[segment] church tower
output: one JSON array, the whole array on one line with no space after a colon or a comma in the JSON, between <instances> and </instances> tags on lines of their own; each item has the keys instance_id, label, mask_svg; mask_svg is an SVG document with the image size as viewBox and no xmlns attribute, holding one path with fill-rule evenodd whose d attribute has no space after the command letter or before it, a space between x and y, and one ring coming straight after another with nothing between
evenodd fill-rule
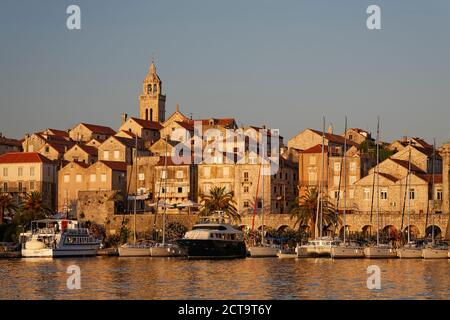
<instances>
[{"instance_id":1,"label":"church tower","mask_svg":"<svg viewBox=\"0 0 450 320\"><path fill-rule=\"evenodd\" d=\"M162 83L159 77L156 72L156 68L153 61L149 69L148 73L143 82L143 88L142 93L139 98L140 112L140 118L146 120L161 122L165 121L165 106L166 96L162 94Z\"/></svg>"}]
</instances>

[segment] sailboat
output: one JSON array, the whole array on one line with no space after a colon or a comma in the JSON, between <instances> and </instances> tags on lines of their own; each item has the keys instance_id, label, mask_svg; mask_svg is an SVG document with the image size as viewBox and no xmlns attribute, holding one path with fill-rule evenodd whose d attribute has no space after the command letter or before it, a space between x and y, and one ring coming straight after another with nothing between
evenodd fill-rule
<instances>
[{"instance_id":1,"label":"sailboat","mask_svg":"<svg viewBox=\"0 0 450 320\"><path fill-rule=\"evenodd\" d=\"M162 206L164 211L163 211L162 234L162 242L153 244L150 248L150 255L153 257L172 257L179 256L183 255L183 251L177 244L166 243L166 235L165 237L166 229L166 211L168 207L172 207L167 203L167 180L168 176L167 167L167 143L168 137L166 137L166 148L164 166L165 173L164 176L164 202L160 205L159 198L156 207Z\"/></svg>"},{"instance_id":2,"label":"sailboat","mask_svg":"<svg viewBox=\"0 0 450 320\"><path fill-rule=\"evenodd\" d=\"M365 257L373 259L376 258L380 259L387 258L397 258L397 254L396 250L391 245L385 244L380 243L380 236L379 232L380 228L380 215L379 200L380 196L379 189L379 153L380 137L379 120L378 116L377 125L377 131L376 162L377 160L376 167L376 171L377 189L376 187L377 195L377 243L373 246L369 246L364 249L364 253Z\"/></svg>"},{"instance_id":3,"label":"sailboat","mask_svg":"<svg viewBox=\"0 0 450 320\"><path fill-rule=\"evenodd\" d=\"M407 239L407 243L402 247L397 250L397 254L399 258L422 258L422 248L417 245L416 243L411 241L411 232L410 228L411 224L410 219L411 212L410 207L410 196L408 196L408 222ZM408 169L408 173L406 183L406 189L407 191L410 187L411 164L411 149L409 151ZM408 145L411 147L411 139Z\"/></svg>"},{"instance_id":4,"label":"sailboat","mask_svg":"<svg viewBox=\"0 0 450 320\"><path fill-rule=\"evenodd\" d=\"M347 232L346 219L346 194L347 180L346 171L347 137L347 117L345 117L344 143L343 160L343 171L344 187L343 194L344 198L343 219L343 242L331 248L331 258L364 258L364 248L358 244L354 242L347 242L347 238L346 236Z\"/></svg>"},{"instance_id":5,"label":"sailboat","mask_svg":"<svg viewBox=\"0 0 450 320\"><path fill-rule=\"evenodd\" d=\"M119 256L124 257L135 257L150 256L150 247L148 243L137 243L136 238L136 219L137 197L137 186L138 176L137 169L138 171L137 160L137 146L138 148L137 139L137 134L136 136L135 151L134 158L134 162L135 166L134 166L136 186L136 192L134 196L134 200L133 209L134 213L133 222L133 243L127 243L119 247L118 252L119 252ZM130 182L131 184L131 179Z\"/></svg>"},{"instance_id":6,"label":"sailboat","mask_svg":"<svg viewBox=\"0 0 450 320\"><path fill-rule=\"evenodd\" d=\"M296 249L297 257L301 258L310 257L322 257L320 256L331 257L331 248L338 245L339 241L331 237L322 237L323 229L323 201L322 197L323 191L323 185L325 165L325 153L324 149L325 143L325 117L323 117L322 144L322 149L321 151L322 155L321 178L319 181L319 190L317 200L316 218L315 235L316 235L314 239L308 241L307 244L301 245L297 245Z\"/></svg>"},{"instance_id":7,"label":"sailboat","mask_svg":"<svg viewBox=\"0 0 450 320\"><path fill-rule=\"evenodd\" d=\"M437 244L435 238L434 215L435 217L435 192L434 188L435 184L434 177L436 151L435 144L434 140L433 148L432 171L432 229L432 240L431 244L426 246L422 251L422 257L425 259L447 259L449 256L448 246L444 244Z\"/></svg>"},{"instance_id":8,"label":"sailboat","mask_svg":"<svg viewBox=\"0 0 450 320\"><path fill-rule=\"evenodd\" d=\"M265 240L264 221L265 210L264 197L264 187L265 179L264 160L265 162L264 155L265 147L263 144L262 149L262 155L260 156L261 162L260 170L260 174L262 177L262 195L261 200L262 204L261 213L261 218L262 222L261 227L261 243L258 245L249 247L248 250L250 257L277 257L278 252L280 248L266 244ZM256 203L254 209L256 211ZM264 144L265 139L262 139ZM257 203L257 196L256 201Z\"/></svg>"}]
</instances>

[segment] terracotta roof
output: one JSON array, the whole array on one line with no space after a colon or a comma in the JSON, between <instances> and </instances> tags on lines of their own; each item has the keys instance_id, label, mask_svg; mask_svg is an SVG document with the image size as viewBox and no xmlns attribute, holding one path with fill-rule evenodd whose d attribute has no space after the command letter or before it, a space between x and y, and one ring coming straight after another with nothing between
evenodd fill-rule
<instances>
[{"instance_id":1,"label":"terracotta roof","mask_svg":"<svg viewBox=\"0 0 450 320\"><path fill-rule=\"evenodd\" d=\"M107 135L113 135L116 133L112 128L104 126L91 124L84 123L80 123L83 125L94 133L102 134Z\"/></svg>"},{"instance_id":2,"label":"terracotta roof","mask_svg":"<svg viewBox=\"0 0 450 320\"><path fill-rule=\"evenodd\" d=\"M200 119L188 120L188 122L193 125L194 125L194 122L201 121L202 123L202 125L210 125L210 121L212 120L213 121L213 125L225 126L226 127L231 125L235 123L235 119L233 118L210 118L208 119Z\"/></svg>"},{"instance_id":3,"label":"terracotta roof","mask_svg":"<svg viewBox=\"0 0 450 320\"><path fill-rule=\"evenodd\" d=\"M127 171L127 166L129 165L125 162L106 161L99 161L99 162L104 164L111 169L115 171Z\"/></svg>"},{"instance_id":4,"label":"terracotta roof","mask_svg":"<svg viewBox=\"0 0 450 320\"><path fill-rule=\"evenodd\" d=\"M322 151L322 146L323 145L320 144L316 145L301 152L304 153L321 153ZM324 146L324 151L325 153L328 152L328 147L326 146Z\"/></svg>"},{"instance_id":5,"label":"terracotta roof","mask_svg":"<svg viewBox=\"0 0 450 320\"><path fill-rule=\"evenodd\" d=\"M69 138L69 133L67 131L55 129L49 128L48 131L49 131L54 134L54 135L63 137L68 138Z\"/></svg>"},{"instance_id":6,"label":"terracotta roof","mask_svg":"<svg viewBox=\"0 0 450 320\"><path fill-rule=\"evenodd\" d=\"M67 145L65 145L57 143L51 142L47 142L40 150L46 146L47 145L51 147L57 151L59 153L64 153L66 150Z\"/></svg>"},{"instance_id":7,"label":"terracotta roof","mask_svg":"<svg viewBox=\"0 0 450 320\"><path fill-rule=\"evenodd\" d=\"M122 137L114 136L114 138L124 145L128 147L135 148L136 144L136 139Z\"/></svg>"},{"instance_id":8,"label":"terracotta roof","mask_svg":"<svg viewBox=\"0 0 450 320\"><path fill-rule=\"evenodd\" d=\"M345 137L325 132L324 135L326 139L332 142L340 144L344 144L345 142ZM321 136L322 136L322 132L317 130L312 129L308 129ZM357 146L358 144L354 142L347 139L347 144Z\"/></svg>"},{"instance_id":9,"label":"terracotta roof","mask_svg":"<svg viewBox=\"0 0 450 320\"><path fill-rule=\"evenodd\" d=\"M409 161L405 160L403 160L392 158L388 158L391 160L395 162L401 166L407 169L409 168ZM413 164L411 164L411 170L412 172L423 173L424 171L415 165Z\"/></svg>"},{"instance_id":10,"label":"terracotta roof","mask_svg":"<svg viewBox=\"0 0 450 320\"><path fill-rule=\"evenodd\" d=\"M36 152L29 152L25 153L19 152L14 152L10 153L7 153L3 155L0 156L0 163L5 163L3 164L10 163L53 163L53 161L52 161L46 157Z\"/></svg>"},{"instance_id":11,"label":"terracotta roof","mask_svg":"<svg viewBox=\"0 0 450 320\"><path fill-rule=\"evenodd\" d=\"M194 131L194 127L193 124L186 122L176 121L177 125L178 124L184 128L189 131Z\"/></svg>"},{"instance_id":12,"label":"terracotta roof","mask_svg":"<svg viewBox=\"0 0 450 320\"><path fill-rule=\"evenodd\" d=\"M22 146L21 142L19 140L8 138L1 136L0 137L0 145L4 145L20 147Z\"/></svg>"},{"instance_id":13,"label":"terracotta roof","mask_svg":"<svg viewBox=\"0 0 450 320\"><path fill-rule=\"evenodd\" d=\"M84 162L76 161L65 161L63 167L64 168L68 165L70 164L74 164L79 166L83 168L88 168L90 165Z\"/></svg>"},{"instance_id":14,"label":"terracotta roof","mask_svg":"<svg viewBox=\"0 0 450 320\"><path fill-rule=\"evenodd\" d=\"M436 152L433 151L433 147L429 148L422 147L413 145L410 147L412 147L424 154L428 156L428 157L432 157L435 152L435 154L436 159L441 159L441 157L437 151Z\"/></svg>"},{"instance_id":15,"label":"terracotta roof","mask_svg":"<svg viewBox=\"0 0 450 320\"><path fill-rule=\"evenodd\" d=\"M115 136L118 136L118 134L123 133L127 135L131 138L135 138L136 136L133 132L126 130L122 130L118 132L117 133Z\"/></svg>"},{"instance_id":16,"label":"terracotta roof","mask_svg":"<svg viewBox=\"0 0 450 320\"><path fill-rule=\"evenodd\" d=\"M73 146L69 149L75 148L74 147L78 147L90 155L97 156L98 154L98 149L92 146L88 146L79 144L77 144Z\"/></svg>"},{"instance_id":17,"label":"terracotta roof","mask_svg":"<svg viewBox=\"0 0 450 320\"><path fill-rule=\"evenodd\" d=\"M419 177L425 180L430 183L432 183L434 179L434 183L437 184L442 184L443 182L443 175L441 174L435 174L433 180L433 175L431 174L415 174Z\"/></svg>"},{"instance_id":18,"label":"terracotta roof","mask_svg":"<svg viewBox=\"0 0 450 320\"><path fill-rule=\"evenodd\" d=\"M159 130L163 128L163 127L159 122L146 120L132 117L131 119L141 126L142 127L146 129L153 130Z\"/></svg>"}]
</instances>

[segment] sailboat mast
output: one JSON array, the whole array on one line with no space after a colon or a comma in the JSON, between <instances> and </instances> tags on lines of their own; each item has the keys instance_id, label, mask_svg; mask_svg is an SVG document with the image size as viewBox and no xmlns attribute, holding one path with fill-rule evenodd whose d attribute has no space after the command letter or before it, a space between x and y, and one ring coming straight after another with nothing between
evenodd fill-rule
<instances>
[{"instance_id":1,"label":"sailboat mast","mask_svg":"<svg viewBox=\"0 0 450 320\"><path fill-rule=\"evenodd\" d=\"M135 245L136 243L136 216L137 198L137 193L138 181L138 177L137 168L138 170L137 161L137 135L136 133L135 140L135 155L134 159L135 165L135 179L136 187L134 199L134 205L133 203L134 209L134 219L133 217L134 223L134 228L133 239Z\"/></svg>"},{"instance_id":2,"label":"sailboat mast","mask_svg":"<svg viewBox=\"0 0 450 320\"><path fill-rule=\"evenodd\" d=\"M379 153L380 133L380 120L378 115L377 120L377 132L376 153L376 174L377 186L376 190L377 194L377 210L376 208L377 216L377 246L379 246L380 242L379 231L380 227L379 206Z\"/></svg>"},{"instance_id":3,"label":"sailboat mast","mask_svg":"<svg viewBox=\"0 0 450 320\"><path fill-rule=\"evenodd\" d=\"M434 223L435 205L435 193L434 189L435 183L435 166L436 150L436 146L435 137L433 140L433 150L432 169L432 244L434 247L435 241L435 231Z\"/></svg>"},{"instance_id":4,"label":"sailboat mast","mask_svg":"<svg viewBox=\"0 0 450 320\"><path fill-rule=\"evenodd\" d=\"M345 116L345 121L344 140L344 144L343 161L343 165L344 191L343 189L344 203L343 214L344 236L343 235L344 246L346 243L346 234L347 230L346 225L346 193L347 183L346 166L346 162L347 142L347 116Z\"/></svg>"},{"instance_id":5,"label":"sailboat mast","mask_svg":"<svg viewBox=\"0 0 450 320\"><path fill-rule=\"evenodd\" d=\"M321 179L320 189L319 193L320 205L320 221L319 226L320 224L319 236L322 237L323 227L323 198L322 200L325 180L324 181L325 173L324 175L325 165L324 151L325 135L325 121L326 121L325 117L323 117L322 138L322 148L321 152L322 156Z\"/></svg>"},{"instance_id":6,"label":"sailboat mast","mask_svg":"<svg viewBox=\"0 0 450 320\"><path fill-rule=\"evenodd\" d=\"M163 246L165 243L165 232L166 218L167 202L166 204L167 194L167 180L168 176L167 167L167 152L168 136L166 136L165 139L165 151L164 172L164 205L163 217L162 236L162 242Z\"/></svg>"},{"instance_id":7,"label":"sailboat mast","mask_svg":"<svg viewBox=\"0 0 450 320\"><path fill-rule=\"evenodd\" d=\"M410 225L411 227L410 218L411 213L410 206L411 198L411 194L410 190L408 190L408 226L407 239L409 244L411 240ZM411 138L409 142L409 147L408 168L407 185L407 189L411 189L410 188L410 184L411 168Z\"/></svg>"},{"instance_id":8,"label":"sailboat mast","mask_svg":"<svg viewBox=\"0 0 450 320\"><path fill-rule=\"evenodd\" d=\"M265 172L264 161L264 149L265 151L264 144L264 139L261 140L263 141L262 148L262 154L261 159L263 166L263 170L261 171L262 175L262 226L261 233L262 231L261 238L261 244L264 245L264 237L265 239L264 232L264 216L265 212L264 208L264 192L265 188L264 187L265 179L264 170Z\"/></svg>"}]
</instances>

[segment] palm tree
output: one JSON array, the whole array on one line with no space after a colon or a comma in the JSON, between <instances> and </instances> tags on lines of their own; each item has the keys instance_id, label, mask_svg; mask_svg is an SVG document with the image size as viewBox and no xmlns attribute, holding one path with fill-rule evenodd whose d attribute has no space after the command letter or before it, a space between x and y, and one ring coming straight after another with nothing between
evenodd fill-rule
<instances>
[{"instance_id":1,"label":"palm tree","mask_svg":"<svg viewBox=\"0 0 450 320\"><path fill-rule=\"evenodd\" d=\"M225 187L220 187L216 186L211 188L209 194L201 194L201 202L202 206L200 211L200 215L207 216L211 215L217 211L223 211L231 220L236 221L241 221L241 218L236 207L236 201L235 203L233 192L227 192Z\"/></svg>"},{"instance_id":2,"label":"palm tree","mask_svg":"<svg viewBox=\"0 0 450 320\"><path fill-rule=\"evenodd\" d=\"M8 211L10 213L12 212L16 212L18 208L15 201L14 200L10 195L5 193L6 194L0 194L0 224L4 223L3 222L4 216L5 211Z\"/></svg>"},{"instance_id":3,"label":"palm tree","mask_svg":"<svg viewBox=\"0 0 450 320\"><path fill-rule=\"evenodd\" d=\"M41 213L47 214L51 212L51 209L44 204L41 193L37 192L38 191L33 191L25 196L23 207L23 210L38 213L43 212Z\"/></svg>"},{"instance_id":4,"label":"palm tree","mask_svg":"<svg viewBox=\"0 0 450 320\"><path fill-rule=\"evenodd\" d=\"M315 230L316 220L316 215L319 195L317 189L308 189L303 195L296 198L294 205L290 211L291 215L291 219L295 219L294 227L298 225L299 230L306 225L310 225L313 230ZM328 229L327 228L338 223L340 219L335 213L335 209L332 203L325 197L322 200L323 209L322 207L322 216L324 229ZM314 234L314 237L318 236Z\"/></svg>"}]
</instances>

